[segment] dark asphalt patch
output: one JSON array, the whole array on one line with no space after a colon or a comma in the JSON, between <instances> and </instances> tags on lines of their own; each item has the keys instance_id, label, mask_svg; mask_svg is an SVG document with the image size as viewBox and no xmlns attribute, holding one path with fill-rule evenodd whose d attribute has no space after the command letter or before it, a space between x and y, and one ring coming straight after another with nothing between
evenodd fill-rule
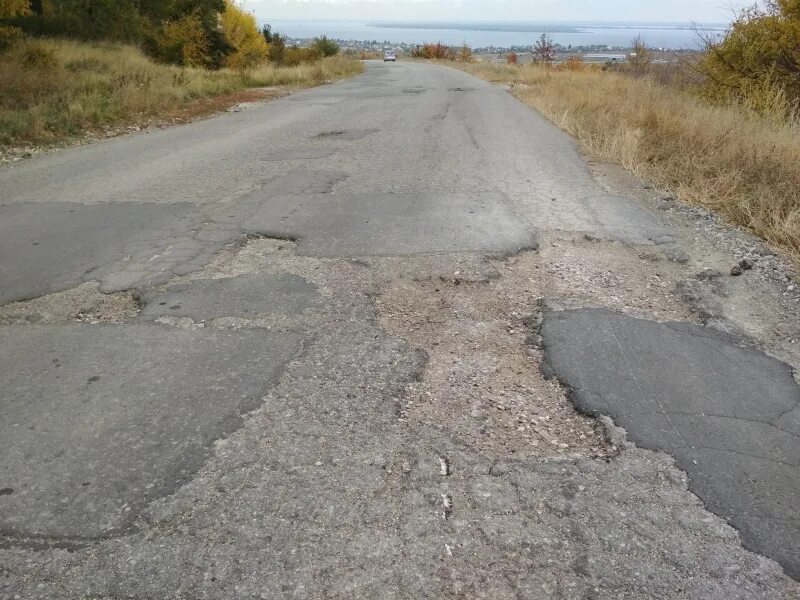
<instances>
[{"instance_id":1,"label":"dark asphalt patch","mask_svg":"<svg viewBox=\"0 0 800 600\"><path fill-rule=\"evenodd\" d=\"M590 415L609 414L639 446L670 452L690 478L690 487L713 512L729 520L739 530L746 546L779 562L792 577L800 578L800 518L796 509L800 502L800 387L794 381L790 367L754 349L740 346L736 339L720 332L688 323L660 323L637 319L598 308L546 313L541 329L545 352L543 370L571 387L574 405Z\"/></svg>"},{"instance_id":2,"label":"dark asphalt patch","mask_svg":"<svg viewBox=\"0 0 800 600\"><path fill-rule=\"evenodd\" d=\"M379 131L378 129L351 129L347 130L326 131L316 135L315 138L320 139L333 139L347 141L354 141L362 139Z\"/></svg>"},{"instance_id":3,"label":"dark asphalt patch","mask_svg":"<svg viewBox=\"0 0 800 600\"><path fill-rule=\"evenodd\" d=\"M275 314L286 314L295 313L316 305L320 297L315 286L299 276L288 274L270 275L244 275L232 278L201 280L172 285L163 292L149 290L142 295L141 300L144 305L139 316L148 320L162 316L190 317L196 321L225 317L235 317L250 318Z\"/></svg>"},{"instance_id":4,"label":"dark asphalt patch","mask_svg":"<svg viewBox=\"0 0 800 600\"><path fill-rule=\"evenodd\" d=\"M507 255L538 247L530 225L511 211L501 195L495 194L419 194L377 194L264 197L260 208L244 226L245 231L277 237L299 238L298 254L308 256L335 257L426 254L452 252L483 252Z\"/></svg>"},{"instance_id":5,"label":"dark asphalt patch","mask_svg":"<svg viewBox=\"0 0 800 600\"><path fill-rule=\"evenodd\" d=\"M276 162L290 160L310 160L326 158L336 153L336 149L318 148L286 148L288 149L266 153L261 156L261 160L268 162Z\"/></svg>"},{"instance_id":6,"label":"dark asphalt patch","mask_svg":"<svg viewBox=\"0 0 800 600\"><path fill-rule=\"evenodd\" d=\"M0 327L0 347L13 348L0 363L0 411L0 488L14 490L0 497L0 532L17 537L83 539L108 535L126 528L147 503L180 487L202 465L214 441L240 427L245 413L258 407L266 390L276 381L285 363L298 354L302 340L296 335L249 331L182 330L151 325L70 325Z\"/></svg>"},{"instance_id":7,"label":"dark asphalt patch","mask_svg":"<svg viewBox=\"0 0 800 600\"><path fill-rule=\"evenodd\" d=\"M152 230L151 241L154 248L160 240L190 227L195 210L188 205L171 205L147 203L120 202L111 204L87 205L68 203L45 203L0 205L0 304L32 298L66 289L92 279L99 279L99 275L111 264L122 259L131 251L131 244L136 244L139 250L148 242L139 238L142 231Z\"/></svg>"}]
</instances>

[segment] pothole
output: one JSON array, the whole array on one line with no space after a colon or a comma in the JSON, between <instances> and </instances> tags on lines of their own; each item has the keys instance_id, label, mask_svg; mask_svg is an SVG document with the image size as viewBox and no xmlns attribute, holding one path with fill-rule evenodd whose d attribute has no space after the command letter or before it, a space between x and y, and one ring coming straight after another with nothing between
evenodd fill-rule
<instances>
[{"instance_id":1,"label":"pothole","mask_svg":"<svg viewBox=\"0 0 800 600\"><path fill-rule=\"evenodd\" d=\"M125 323L135 318L140 308L139 297L135 290L109 294L100 293L98 282L89 282L65 291L38 297L31 300L16 302L0 307L0 324L5 325L13 324L58 323L77 321L91 323Z\"/></svg>"},{"instance_id":2,"label":"pothole","mask_svg":"<svg viewBox=\"0 0 800 600\"><path fill-rule=\"evenodd\" d=\"M526 273L537 260L535 253L524 253L510 261L496 260L462 266L449 277L441 276L423 279L406 278L392 282L375 300L381 324L390 331L426 351L429 357L423 380L410 386L400 418L412 425L430 426L463 439L492 456L539 457L579 454L585 456L605 455L608 449L604 439L596 432L594 420L579 414L569 402L557 382L546 381L537 368L541 352L527 343L530 332L525 318L536 310L537 297L528 290ZM489 278L486 271L498 273Z\"/></svg>"}]
</instances>

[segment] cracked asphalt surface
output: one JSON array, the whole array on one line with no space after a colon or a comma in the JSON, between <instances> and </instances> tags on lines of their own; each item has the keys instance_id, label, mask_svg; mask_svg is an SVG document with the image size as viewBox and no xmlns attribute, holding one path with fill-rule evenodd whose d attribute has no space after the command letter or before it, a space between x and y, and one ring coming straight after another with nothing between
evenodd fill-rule
<instances>
[{"instance_id":1,"label":"cracked asphalt surface","mask_svg":"<svg viewBox=\"0 0 800 600\"><path fill-rule=\"evenodd\" d=\"M99 143L36 158L0 171L0 407L0 598L765 598L798 598L795 514L796 437L707 421L703 414L791 418L799 392L791 370L800 364L798 300L777 283L765 257L742 278L727 277L738 232L706 236L690 216L673 214L633 179L580 157L571 139L501 90L439 65L368 63L364 75L194 124ZM629 373L662 403L658 410L632 396L624 359L642 364ZM608 326L632 344L629 354L609 348ZM653 422L682 412L694 417L673 430ZM690 460L712 442L733 452ZM743 456L783 465L779 473ZM778 531L763 524L767 518L789 524ZM709 360L699 338L715 350Z\"/></svg>"}]
</instances>

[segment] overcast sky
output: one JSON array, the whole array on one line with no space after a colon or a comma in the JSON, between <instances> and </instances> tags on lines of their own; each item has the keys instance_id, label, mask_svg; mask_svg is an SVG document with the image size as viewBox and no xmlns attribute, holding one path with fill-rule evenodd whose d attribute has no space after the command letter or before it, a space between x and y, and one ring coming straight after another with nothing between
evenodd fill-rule
<instances>
[{"instance_id":1,"label":"overcast sky","mask_svg":"<svg viewBox=\"0 0 800 600\"><path fill-rule=\"evenodd\" d=\"M273 19L409 20L446 20L450 21L507 20L543 21L552 20L575 21L587 20L600 21L657 21L724 22L730 20L732 7L750 3L739 0L244 0L244 4L263 22Z\"/></svg>"}]
</instances>

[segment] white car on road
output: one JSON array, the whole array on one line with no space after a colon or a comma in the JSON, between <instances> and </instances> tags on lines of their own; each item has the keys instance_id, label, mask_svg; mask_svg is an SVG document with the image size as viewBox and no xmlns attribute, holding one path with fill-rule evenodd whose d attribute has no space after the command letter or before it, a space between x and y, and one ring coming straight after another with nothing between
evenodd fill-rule
<instances>
[{"instance_id":1,"label":"white car on road","mask_svg":"<svg viewBox=\"0 0 800 600\"><path fill-rule=\"evenodd\" d=\"M396 53L391 51L386 51L384 55L384 62L390 61L395 62L396 62Z\"/></svg>"}]
</instances>

